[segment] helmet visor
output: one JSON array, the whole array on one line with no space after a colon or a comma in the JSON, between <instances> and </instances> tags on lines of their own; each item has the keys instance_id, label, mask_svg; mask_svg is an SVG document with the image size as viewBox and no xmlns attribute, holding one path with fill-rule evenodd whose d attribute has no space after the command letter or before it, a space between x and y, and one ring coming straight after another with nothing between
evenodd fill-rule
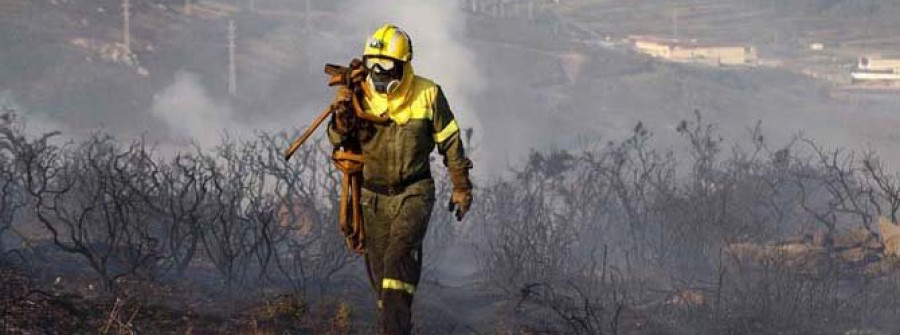
<instances>
[{"instance_id":1,"label":"helmet visor","mask_svg":"<svg viewBox=\"0 0 900 335\"><path fill-rule=\"evenodd\" d=\"M366 57L364 64L367 70L377 73L379 73L393 70L397 66L397 62L391 59L387 58Z\"/></svg>"}]
</instances>

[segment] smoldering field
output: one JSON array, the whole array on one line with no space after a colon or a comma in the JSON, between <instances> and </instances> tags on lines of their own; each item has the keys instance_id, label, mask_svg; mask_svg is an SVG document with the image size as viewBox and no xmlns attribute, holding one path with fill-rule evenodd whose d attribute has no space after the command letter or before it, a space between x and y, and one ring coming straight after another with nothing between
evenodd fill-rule
<instances>
[{"instance_id":1,"label":"smoldering field","mask_svg":"<svg viewBox=\"0 0 900 335\"><path fill-rule=\"evenodd\" d=\"M895 333L899 328L896 239L882 218L895 222L900 203L892 129L897 123L895 99L844 101L829 98L828 85L778 69L718 69L660 63L624 51L597 48L560 29L550 6L530 20L493 18L469 13L451 2L314 2L315 20L273 20L265 10L298 11L297 3L258 0L257 15L247 9L234 17L238 27L238 96L228 97L223 18L184 18L173 1L136 2L135 51L150 76L141 78L127 65L85 61L85 51L69 44L72 37L97 37L115 32L116 15L98 13L93 4L113 12L118 1L77 4L23 3L2 19L5 41L16 47L0 55L11 80L3 82L2 183L0 227L4 243L3 327L13 332L86 332L371 333L375 305L359 257L348 253L336 229L337 173L329 166L326 142L308 144L289 164L280 159L281 150L331 97L319 73L322 64L356 57L367 34L382 22L396 22L410 32L416 45L416 70L442 84L463 127L475 129L470 143L476 164L476 205L464 223L455 223L444 207L449 189L439 163L434 165L439 197L425 246L427 270L417 296L416 318L422 333L727 334L802 334Z\"/></svg>"}]
</instances>

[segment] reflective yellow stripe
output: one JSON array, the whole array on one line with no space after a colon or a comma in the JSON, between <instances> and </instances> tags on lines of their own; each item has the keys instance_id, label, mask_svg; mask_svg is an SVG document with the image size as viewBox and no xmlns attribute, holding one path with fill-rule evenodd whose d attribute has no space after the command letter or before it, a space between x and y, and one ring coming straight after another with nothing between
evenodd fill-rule
<instances>
[{"instance_id":1,"label":"reflective yellow stripe","mask_svg":"<svg viewBox=\"0 0 900 335\"><path fill-rule=\"evenodd\" d=\"M459 130L458 125L456 120L452 120L448 125L444 127L444 129L434 135L435 142L440 143L448 138Z\"/></svg>"},{"instance_id":2,"label":"reflective yellow stripe","mask_svg":"<svg viewBox=\"0 0 900 335\"><path fill-rule=\"evenodd\" d=\"M416 289L415 285L410 284L396 279L384 278L382 282L382 289L387 289L404 291L408 294L413 295Z\"/></svg>"}]
</instances>

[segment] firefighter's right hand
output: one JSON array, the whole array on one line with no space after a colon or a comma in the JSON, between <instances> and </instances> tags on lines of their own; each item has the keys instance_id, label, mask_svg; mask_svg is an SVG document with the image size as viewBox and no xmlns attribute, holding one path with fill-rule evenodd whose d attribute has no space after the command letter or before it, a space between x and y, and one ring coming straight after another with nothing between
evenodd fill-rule
<instances>
[{"instance_id":1,"label":"firefighter's right hand","mask_svg":"<svg viewBox=\"0 0 900 335\"><path fill-rule=\"evenodd\" d=\"M351 104L350 106L353 92L343 84L337 87L334 100L331 105L332 113L332 123L334 128L338 133L343 135L350 131L352 114L353 114Z\"/></svg>"}]
</instances>

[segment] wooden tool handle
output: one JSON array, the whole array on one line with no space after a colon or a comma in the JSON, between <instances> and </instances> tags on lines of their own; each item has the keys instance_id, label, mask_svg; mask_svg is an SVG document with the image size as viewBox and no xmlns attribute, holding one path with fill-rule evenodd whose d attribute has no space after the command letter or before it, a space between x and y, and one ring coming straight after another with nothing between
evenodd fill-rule
<instances>
[{"instance_id":1,"label":"wooden tool handle","mask_svg":"<svg viewBox=\"0 0 900 335\"><path fill-rule=\"evenodd\" d=\"M296 151L315 131L333 111L329 106L326 110L321 113L317 118L304 132L301 136L297 138L285 152L284 157L286 161L289 160Z\"/></svg>"}]
</instances>

